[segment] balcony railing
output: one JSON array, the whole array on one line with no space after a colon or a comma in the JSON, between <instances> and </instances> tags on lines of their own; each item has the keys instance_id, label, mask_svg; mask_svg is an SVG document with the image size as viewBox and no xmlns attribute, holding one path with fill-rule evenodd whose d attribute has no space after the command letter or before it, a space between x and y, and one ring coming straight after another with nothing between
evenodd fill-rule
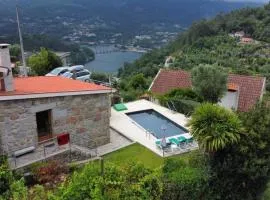
<instances>
[{"instance_id":1,"label":"balcony railing","mask_svg":"<svg viewBox=\"0 0 270 200\"><path fill-rule=\"evenodd\" d=\"M72 152L76 152L82 154L86 154L90 157L94 157L98 156L97 147L97 142L93 140L88 140L88 142L83 141L84 140L79 137L80 136L72 135L68 143L64 145L59 145L57 136L50 139L39 142L36 144L34 150L29 152L25 152L24 154L17 156L16 157L16 152L21 151L25 149L18 149L15 151L13 151L9 157L9 161L11 168L16 169L36 162L43 161L54 156L67 152L69 156L69 162L72 162ZM85 142L83 144L79 141L81 141Z\"/></svg>"}]
</instances>

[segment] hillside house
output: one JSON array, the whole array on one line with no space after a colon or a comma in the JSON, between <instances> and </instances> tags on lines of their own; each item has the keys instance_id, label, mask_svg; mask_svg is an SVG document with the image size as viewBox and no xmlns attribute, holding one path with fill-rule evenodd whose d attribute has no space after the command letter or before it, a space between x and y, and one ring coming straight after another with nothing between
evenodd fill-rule
<instances>
[{"instance_id":1,"label":"hillside house","mask_svg":"<svg viewBox=\"0 0 270 200\"><path fill-rule=\"evenodd\" d=\"M170 56L168 56L165 61L164 67L167 68L169 67L174 63L175 59L174 57Z\"/></svg>"},{"instance_id":2,"label":"hillside house","mask_svg":"<svg viewBox=\"0 0 270 200\"><path fill-rule=\"evenodd\" d=\"M240 39L244 37L246 35L244 31L237 31L237 32L229 34L230 37L231 35L231 37Z\"/></svg>"},{"instance_id":3,"label":"hillside house","mask_svg":"<svg viewBox=\"0 0 270 200\"><path fill-rule=\"evenodd\" d=\"M1 82L0 93L0 153L10 156L15 152L26 149L30 149L34 152L39 146L40 142L48 140L62 133L69 133L71 141L75 144L87 147L88 142L92 140L96 141L97 145L103 145L109 143L110 138L109 133L110 103L109 95L111 89L103 86L60 77L35 77L13 78L10 68L10 59L8 45L3 43L0 47L0 78Z\"/></svg>"},{"instance_id":4,"label":"hillside house","mask_svg":"<svg viewBox=\"0 0 270 200\"><path fill-rule=\"evenodd\" d=\"M61 59L63 66L69 66L71 63L71 57L70 59L71 53L69 52L55 52L56 55Z\"/></svg>"},{"instance_id":5,"label":"hillside house","mask_svg":"<svg viewBox=\"0 0 270 200\"><path fill-rule=\"evenodd\" d=\"M247 37L242 37L240 41L240 43L245 44L253 44L255 42L253 38Z\"/></svg>"},{"instance_id":6,"label":"hillside house","mask_svg":"<svg viewBox=\"0 0 270 200\"><path fill-rule=\"evenodd\" d=\"M257 101L261 99L264 93L265 89L265 83L266 79L264 77L250 76L230 74L228 76L227 92L221 100L219 104L227 108L228 108L244 112L247 111L255 105ZM163 95L169 92L173 89L182 88L192 88L191 74L189 72L181 70L177 70L161 69L156 76L151 85L149 89L153 94ZM156 101L154 98L152 101Z\"/></svg>"}]
</instances>

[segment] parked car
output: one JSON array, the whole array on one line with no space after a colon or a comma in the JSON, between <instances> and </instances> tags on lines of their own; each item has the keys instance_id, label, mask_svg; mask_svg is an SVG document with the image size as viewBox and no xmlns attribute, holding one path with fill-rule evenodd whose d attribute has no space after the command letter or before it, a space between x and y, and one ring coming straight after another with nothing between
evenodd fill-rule
<instances>
[{"instance_id":1,"label":"parked car","mask_svg":"<svg viewBox=\"0 0 270 200\"><path fill-rule=\"evenodd\" d=\"M72 71L65 72L62 76L68 78L72 79L73 77L77 80L79 80L85 82L90 82L90 80L91 72L86 69L81 70L76 72ZM75 75L74 77L74 73L76 73Z\"/></svg>"},{"instance_id":2,"label":"parked car","mask_svg":"<svg viewBox=\"0 0 270 200\"><path fill-rule=\"evenodd\" d=\"M72 66L67 69L71 72L75 71L78 72L83 70L86 68L82 65L74 65L76 66Z\"/></svg>"},{"instance_id":3,"label":"parked car","mask_svg":"<svg viewBox=\"0 0 270 200\"><path fill-rule=\"evenodd\" d=\"M68 71L69 71L69 67L65 66L66 67L58 67L52 70L52 71L45 75L46 76L59 76L63 74Z\"/></svg>"}]
</instances>

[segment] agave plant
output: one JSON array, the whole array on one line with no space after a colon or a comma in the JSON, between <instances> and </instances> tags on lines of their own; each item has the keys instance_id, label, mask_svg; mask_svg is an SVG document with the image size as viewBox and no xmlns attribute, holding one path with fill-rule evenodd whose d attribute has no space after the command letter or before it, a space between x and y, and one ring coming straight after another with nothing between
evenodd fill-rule
<instances>
[{"instance_id":1,"label":"agave plant","mask_svg":"<svg viewBox=\"0 0 270 200\"><path fill-rule=\"evenodd\" d=\"M207 152L212 153L225 148L226 146L231 145L237 143L240 139L243 130L241 122L236 114L232 111L227 109L220 106L209 103L205 103L200 106L196 108L188 124L190 128L192 136L193 134L194 139L198 141L200 148Z\"/></svg>"}]
</instances>

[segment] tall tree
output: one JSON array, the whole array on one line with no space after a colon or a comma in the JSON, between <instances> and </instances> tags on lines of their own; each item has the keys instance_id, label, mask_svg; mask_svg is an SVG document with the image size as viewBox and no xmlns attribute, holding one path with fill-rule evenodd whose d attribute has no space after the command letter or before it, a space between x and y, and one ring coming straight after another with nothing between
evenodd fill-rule
<instances>
[{"instance_id":1,"label":"tall tree","mask_svg":"<svg viewBox=\"0 0 270 200\"><path fill-rule=\"evenodd\" d=\"M138 89L143 90L147 89L148 85L147 84L147 79L143 76L145 75L141 73L136 75L135 75L132 77L131 78L129 84L130 87L134 89Z\"/></svg>"},{"instance_id":2,"label":"tall tree","mask_svg":"<svg viewBox=\"0 0 270 200\"><path fill-rule=\"evenodd\" d=\"M212 65L200 65L192 70L192 84L194 88L194 91L199 95L206 101L214 103L217 103L224 94L227 88L227 74L220 68L216 66Z\"/></svg>"},{"instance_id":3,"label":"tall tree","mask_svg":"<svg viewBox=\"0 0 270 200\"><path fill-rule=\"evenodd\" d=\"M20 59L21 53L20 46L17 44L12 45L10 46L10 50L11 60L14 62L20 61L21 57Z\"/></svg>"},{"instance_id":4,"label":"tall tree","mask_svg":"<svg viewBox=\"0 0 270 200\"><path fill-rule=\"evenodd\" d=\"M40 52L37 53L32 55L28 60L28 64L31 69L32 70L38 75L44 75L53 69L57 67L62 66L62 63L59 57L54 53L44 48L41 48Z\"/></svg>"},{"instance_id":5,"label":"tall tree","mask_svg":"<svg viewBox=\"0 0 270 200\"><path fill-rule=\"evenodd\" d=\"M227 146L226 148L215 153L210 162L211 168L211 173L212 173L210 182L212 193L217 198L208 198L211 199L236 200L243 200L241 199L250 200L261 199L260 196L263 191L266 187L270 176L270 155L269 151L270 147L270 108L264 103L259 103L253 109L246 113L241 113L240 117L245 128L245 135L241 137L240 142L236 145Z\"/></svg>"},{"instance_id":6,"label":"tall tree","mask_svg":"<svg viewBox=\"0 0 270 200\"><path fill-rule=\"evenodd\" d=\"M241 122L236 114L232 111L222 107L218 105L214 105L209 103L205 103L197 107L192 115L191 119L188 124L191 129L191 133L195 139L199 142L200 147L207 152L213 153L224 148L229 145L236 143L240 140L240 136L242 131L242 126Z\"/></svg>"}]
</instances>

